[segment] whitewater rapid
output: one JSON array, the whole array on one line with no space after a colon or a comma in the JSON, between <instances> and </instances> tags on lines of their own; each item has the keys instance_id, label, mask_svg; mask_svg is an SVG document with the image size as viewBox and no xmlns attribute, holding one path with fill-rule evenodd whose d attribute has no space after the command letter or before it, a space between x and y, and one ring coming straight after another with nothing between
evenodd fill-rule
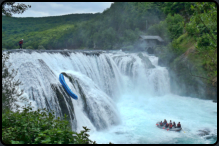
<instances>
[{"instance_id":1,"label":"whitewater rapid","mask_svg":"<svg viewBox=\"0 0 219 146\"><path fill-rule=\"evenodd\" d=\"M30 53L22 52L17 52L11 53L9 61L12 63L12 68L18 69L18 74L17 78L23 83L20 87L34 104L38 108L49 108L55 110L58 116L62 115L62 111L59 99L51 85L55 86L58 91L63 94L66 108L71 113L71 118L72 128L78 132L82 130L82 126L86 126L91 129L90 138L98 143L138 143L156 144L169 143L197 144L202 143L215 143L217 138L217 104L209 100L204 100L196 98L178 96L171 93L168 71L165 67L158 66L158 58L154 56L150 56L146 53L127 53L120 51L114 51L112 52L104 52L94 55L81 52L68 53L64 55L60 53L49 53L45 52L41 53L35 52ZM79 97L78 101L68 97L62 90L59 82L58 77L61 72L65 72L77 81L73 83L67 78L65 79L71 90ZM181 123L183 130L180 132L167 131L156 127L155 123L165 119ZM208 135L204 136L200 136L200 130L208 131ZM85 95L86 103L82 100ZM82 87L83 91L78 87Z\"/></svg>"}]
</instances>

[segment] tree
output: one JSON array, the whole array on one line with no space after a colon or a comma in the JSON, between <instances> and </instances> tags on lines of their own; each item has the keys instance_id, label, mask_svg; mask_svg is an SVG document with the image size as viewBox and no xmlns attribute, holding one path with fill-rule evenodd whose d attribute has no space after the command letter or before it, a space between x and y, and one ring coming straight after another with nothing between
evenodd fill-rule
<instances>
[{"instance_id":1,"label":"tree","mask_svg":"<svg viewBox=\"0 0 219 146\"><path fill-rule=\"evenodd\" d=\"M17 103L15 103L19 100L24 100L23 96L22 98L23 90L21 90L17 87L22 83L18 80L15 80L15 76L17 75L17 70L16 72L13 68L11 72L10 72L8 68L11 66L11 63L8 62L9 54L7 53L2 53L2 111L11 110L14 108L18 108L19 107Z\"/></svg>"},{"instance_id":2,"label":"tree","mask_svg":"<svg viewBox=\"0 0 219 146\"><path fill-rule=\"evenodd\" d=\"M211 80L212 85L217 85L217 5L213 2L199 2L194 5L191 5L191 9L194 11L193 15L190 20L190 22L186 24L186 30L190 36L194 37L197 42L196 49L197 53L204 56L202 57L205 61L203 65L205 69L209 71L208 75L209 79L206 78L204 79ZM195 76L198 77L200 76Z\"/></svg>"},{"instance_id":3,"label":"tree","mask_svg":"<svg viewBox=\"0 0 219 146\"><path fill-rule=\"evenodd\" d=\"M15 4L15 2L3 2L2 7L2 15L11 17L13 15L11 14L19 13L17 14L22 14L23 12L29 8L31 8L31 6L29 5L21 4L23 3L19 4L20 3Z\"/></svg>"}]
</instances>

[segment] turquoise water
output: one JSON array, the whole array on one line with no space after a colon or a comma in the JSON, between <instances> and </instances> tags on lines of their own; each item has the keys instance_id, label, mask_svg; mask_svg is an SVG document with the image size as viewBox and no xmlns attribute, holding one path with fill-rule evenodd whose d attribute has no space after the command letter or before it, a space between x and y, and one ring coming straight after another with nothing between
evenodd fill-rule
<instances>
[{"instance_id":1,"label":"turquoise water","mask_svg":"<svg viewBox=\"0 0 219 146\"><path fill-rule=\"evenodd\" d=\"M182 97L175 95L170 94L168 95L157 97L152 97L136 96L130 95L124 95L117 104L122 122L121 124L100 132L95 132L91 134L91 139L96 141L98 143L108 143L109 141L113 143L126 144L132 143L133 144L173 144L212 144L216 142L217 119L217 104L211 101L207 100L202 100L194 98L186 97ZM156 127L156 122L165 119L175 121L176 123L180 122L182 126L182 130L180 132L168 131ZM213 134L216 138L207 139L198 135L199 130L207 129L210 131L210 135Z\"/></svg>"}]
</instances>

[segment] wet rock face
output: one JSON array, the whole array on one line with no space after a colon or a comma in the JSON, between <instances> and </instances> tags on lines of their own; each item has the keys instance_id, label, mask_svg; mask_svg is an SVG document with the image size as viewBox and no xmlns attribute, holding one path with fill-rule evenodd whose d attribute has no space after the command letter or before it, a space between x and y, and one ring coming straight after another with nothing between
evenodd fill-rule
<instances>
[{"instance_id":1,"label":"wet rock face","mask_svg":"<svg viewBox=\"0 0 219 146\"><path fill-rule=\"evenodd\" d=\"M207 78L205 69L194 62L191 57L187 56L189 55L187 54L194 53L194 48L192 48L188 49L185 53L180 56L169 51L167 47L157 47L155 48L155 52L154 54L159 57L158 61L158 65L163 67L167 67L170 75L171 88L171 92L178 95L183 96L188 96L197 98L214 100L216 103L217 99L217 80L215 77L214 81L214 84L209 84L206 79L200 78L201 77Z\"/></svg>"},{"instance_id":2,"label":"wet rock face","mask_svg":"<svg viewBox=\"0 0 219 146\"><path fill-rule=\"evenodd\" d=\"M153 66L151 62L147 57L146 57L142 55L144 54L140 53L138 55L142 60L142 61L144 64L146 68L155 68L154 64Z\"/></svg>"},{"instance_id":3,"label":"wet rock face","mask_svg":"<svg viewBox=\"0 0 219 146\"><path fill-rule=\"evenodd\" d=\"M158 65L162 67L166 67L168 64L167 60L159 58L158 61Z\"/></svg>"},{"instance_id":4,"label":"wet rock face","mask_svg":"<svg viewBox=\"0 0 219 146\"><path fill-rule=\"evenodd\" d=\"M205 136L210 134L210 130L206 129L202 130L199 130L199 131L198 135L201 136Z\"/></svg>"},{"instance_id":5,"label":"wet rock face","mask_svg":"<svg viewBox=\"0 0 219 146\"><path fill-rule=\"evenodd\" d=\"M174 60L170 65L169 70L171 82L171 90L176 94L183 96L189 96L203 99L207 99L216 100L217 98L217 88L214 87L207 84L205 80L199 77L197 77L197 75L202 77L203 76L204 76L203 70L199 69L199 70L195 68L191 61L187 58L182 56Z\"/></svg>"},{"instance_id":6,"label":"wet rock face","mask_svg":"<svg viewBox=\"0 0 219 146\"><path fill-rule=\"evenodd\" d=\"M198 135L205 138L206 139L215 139L213 140L217 141L217 135L216 134L212 134L210 130L209 129L205 129L203 130L199 130L199 131ZM215 128L215 130L216 130L216 129Z\"/></svg>"},{"instance_id":7,"label":"wet rock face","mask_svg":"<svg viewBox=\"0 0 219 146\"><path fill-rule=\"evenodd\" d=\"M53 91L57 98L56 103L60 106L61 114L60 118L62 118L63 120L65 113L68 116L67 119L73 126L73 130L76 130L77 126L77 122L76 121L74 109L73 105L70 99L72 97L69 97L62 86L60 85L51 84L51 87Z\"/></svg>"},{"instance_id":8,"label":"wet rock face","mask_svg":"<svg viewBox=\"0 0 219 146\"><path fill-rule=\"evenodd\" d=\"M154 54L154 49L152 47L148 47L147 52L149 54Z\"/></svg>"}]
</instances>

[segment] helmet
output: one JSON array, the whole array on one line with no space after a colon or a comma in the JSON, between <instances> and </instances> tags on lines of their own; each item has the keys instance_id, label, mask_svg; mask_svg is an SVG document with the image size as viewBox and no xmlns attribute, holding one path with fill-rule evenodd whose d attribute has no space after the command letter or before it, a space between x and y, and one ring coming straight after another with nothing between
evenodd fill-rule
<instances>
[{"instance_id":1,"label":"helmet","mask_svg":"<svg viewBox=\"0 0 219 146\"><path fill-rule=\"evenodd\" d=\"M22 38L22 40L23 40L23 39Z\"/></svg>"}]
</instances>

